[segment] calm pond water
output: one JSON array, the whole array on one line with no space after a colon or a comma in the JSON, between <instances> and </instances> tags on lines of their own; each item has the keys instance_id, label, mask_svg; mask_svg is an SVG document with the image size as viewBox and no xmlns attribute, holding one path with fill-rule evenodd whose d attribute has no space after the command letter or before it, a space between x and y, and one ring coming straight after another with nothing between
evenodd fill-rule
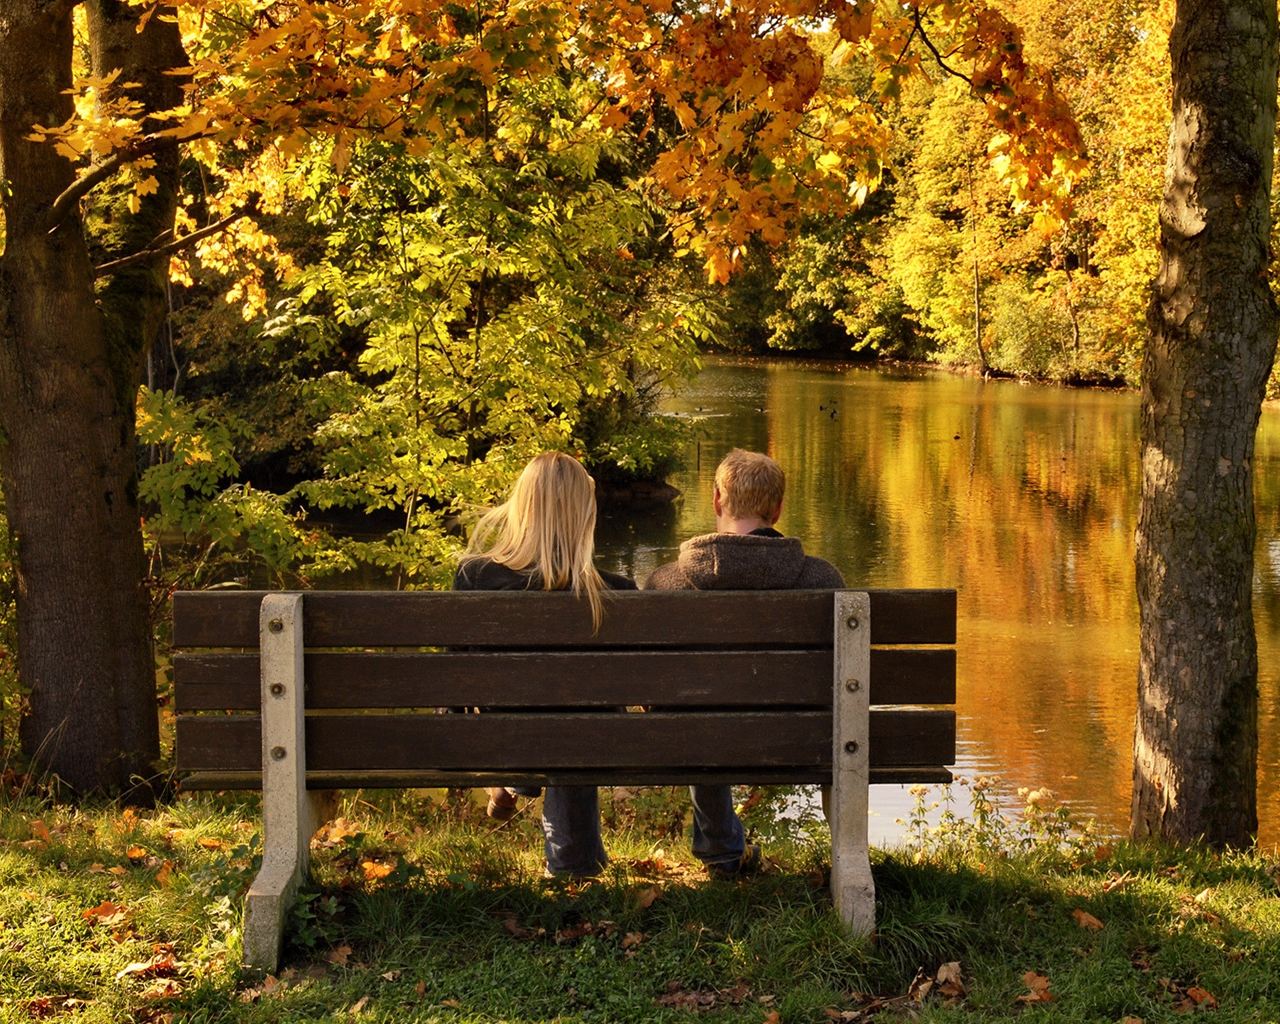
<instances>
[{"instance_id":1,"label":"calm pond water","mask_svg":"<svg viewBox=\"0 0 1280 1024\"><path fill-rule=\"evenodd\" d=\"M779 527L837 565L850 585L874 587L955 587L958 591L958 776L997 775L1008 800L1019 787L1048 787L1077 811L1119 833L1127 823L1138 644L1133 549L1139 492L1137 395L976 380L930 371L871 369L827 364L716 359L666 407L697 424L685 467L670 481L684 492L676 507L646 516L632 512L604 516L598 537L602 565L639 578L675 556L681 539L715 529L710 497L716 463L733 446L766 451L788 472L787 500ZM1260 429L1256 462L1259 538L1254 597L1261 669L1260 841L1280 845L1280 413L1267 410ZM872 840L891 844L902 832L895 823L913 802L903 786L872 788Z\"/></svg>"}]
</instances>

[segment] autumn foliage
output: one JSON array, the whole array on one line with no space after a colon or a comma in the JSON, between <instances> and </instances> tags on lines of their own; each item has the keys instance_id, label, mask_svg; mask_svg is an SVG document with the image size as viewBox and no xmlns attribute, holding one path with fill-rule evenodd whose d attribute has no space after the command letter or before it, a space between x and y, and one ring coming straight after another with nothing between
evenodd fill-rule
<instances>
[{"instance_id":1,"label":"autumn foliage","mask_svg":"<svg viewBox=\"0 0 1280 1024\"><path fill-rule=\"evenodd\" d=\"M1069 209L1071 186L1085 167L1080 134L1047 75L1026 60L1020 29L985 3L938 0L892 5L824 0L751 0L730 5L604 0L582 5L528 0L466 7L443 1L358 0L244 4L199 0L176 7L191 66L173 71L186 81L183 105L146 116L128 84L111 75L78 77L75 116L63 125L34 126L34 137L47 140L87 170L119 164L139 198L156 189L150 153L166 138L179 139L217 174L222 188L206 202L211 221L247 209L278 213L290 192L294 162L327 138L335 170L345 170L353 148L371 140L398 145L410 157L425 157L442 143L491 148L496 158L520 158L519 148L489 129L494 96L513 85L570 73L592 81L569 116L581 132L606 136L624 131L655 140L644 177L677 212L670 229L677 244L700 255L713 282L727 280L752 236L780 242L799 211L835 210L860 203L880 182L891 133L882 111L908 78L942 69L965 80L991 124L990 154L1019 205L1034 211L1038 226L1053 231ZM851 59L871 60L876 70L870 91L843 87L827 71ZM240 226L228 240L264 249L268 244ZM146 7L144 17L172 18L170 8Z\"/></svg>"}]
</instances>

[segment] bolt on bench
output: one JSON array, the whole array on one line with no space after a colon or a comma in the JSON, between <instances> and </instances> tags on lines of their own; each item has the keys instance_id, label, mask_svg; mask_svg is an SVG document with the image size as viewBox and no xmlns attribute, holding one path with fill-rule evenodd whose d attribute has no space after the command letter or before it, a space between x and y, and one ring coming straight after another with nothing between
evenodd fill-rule
<instances>
[{"instance_id":1,"label":"bolt on bench","mask_svg":"<svg viewBox=\"0 0 1280 1024\"><path fill-rule=\"evenodd\" d=\"M954 590L625 592L609 595L600 631L593 635L587 605L566 593L474 592L184 592L174 595L176 761L184 789L263 789L264 861L247 897L244 933L245 962L264 970L275 969L288 905L308 865L309 838L321 822L319 792L337 789L547 784L660 785L707 782L831 785L832 891L835 907L856 934L869 935L874 927L874 890L867 850L868 783L950 781L955 748L955 712L904 707L955 703L955 650L955 643L956 597ZM441 714L448 707L484 707L483 715ZM641 705L649 712L599 713Z\"/></svg>"}]
</instances>

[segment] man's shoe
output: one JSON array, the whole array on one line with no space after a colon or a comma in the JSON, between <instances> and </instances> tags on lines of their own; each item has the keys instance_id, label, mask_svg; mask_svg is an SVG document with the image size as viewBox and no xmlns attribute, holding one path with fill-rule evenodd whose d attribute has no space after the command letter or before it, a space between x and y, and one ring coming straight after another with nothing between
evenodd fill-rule
<instances>
[{"instance_id":1,"label":"man's shoe","mask_svg":"<svg viewBox=\"0 0 1280 1024\"><path fill-rule=\"evenodd\" d=\"M761 847L755 844L747 844L741 856L736 861L711 863L706 864L707 872L712 878L720 880L733 880L747 877L757 874L763 866L763 858Z\"/></svg>"},{"instance_id":2,"label":"man's shoe","mask_svg":"<svg viewBox=\"0 0 1280 1024\"><path fill-rule=\"evenodd\" d=\"M515 795L502 787L491 787L487 788L488 800L486 811L487 816L498 821L506 821L511 819L517 811L517 801Z\"/></svg>"}]
</instances>

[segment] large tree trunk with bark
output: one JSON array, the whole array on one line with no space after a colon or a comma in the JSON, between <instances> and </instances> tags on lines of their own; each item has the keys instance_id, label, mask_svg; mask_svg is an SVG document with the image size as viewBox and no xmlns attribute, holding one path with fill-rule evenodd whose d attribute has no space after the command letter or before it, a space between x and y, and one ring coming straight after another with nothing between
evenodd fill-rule
<instances>
[{"instance_id":1,"label":"large tree trunk with bark","mask_svg":"<svg viewBox=\"0 0 1280 1024\"><path fill-rule=\"evenodd\" d=\"M1181 841L1205 840L1215 845L1247 846L1256 834L1257 656L1251 601L1255 531L1252 478L1255 433L1277 339L1277 309L1267 282L1270 188L1276 113L1277 13L1276 0L1179 0L1170 45L1173 76L1173 114L1164 200L1160 208L1161 263L1149 310L1151 336L1143 364L1142 430L1142 495L1137 538L1137 584L1140 609L1140 669L1131 832L1137 837L1155 835Z\"/></svg>"},{"instance_id":2,"label":"large tree trunk with bark","mask_svg":"<svg viewBox=\"0 0 1280 1024\"><path fill-rule=\"evenodd\" d=\"M50 146L27 139L33 125L61 125L71 114L72 3L31 0L0 0L0 168L6 180L4 252L0 257L0 461L8 521L16 547L19 677L28 697L20 735L34 761L77 792L124 790L154 773L158 749L154 672L137 493L135 402L144 349L153 336L163 283L154 260L126 278L104 280L96 292L92 255L113 254L172 225L177 157L158 153L159 188L130 223L119 219L110 203L101 215L114 226L107 244L90 250L78 202L56 217L56 199L75 182L75 169ZM137 34L136 10L103 0L90 13L95 70L124 67L120 80L142 82L140 96L151 110L178 103L180 83L158 79L159 71L184 64L176 26L158 17Z\"/></svg>"}]
</instances>

